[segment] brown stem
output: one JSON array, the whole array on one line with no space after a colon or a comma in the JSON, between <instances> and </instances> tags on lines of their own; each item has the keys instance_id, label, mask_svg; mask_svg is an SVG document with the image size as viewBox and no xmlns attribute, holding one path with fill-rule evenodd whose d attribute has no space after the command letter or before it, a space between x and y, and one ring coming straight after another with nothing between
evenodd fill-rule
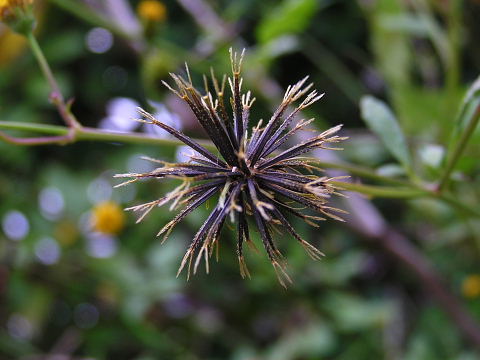
<instances>
[{"instance_id":1,"label":"brown stem","mask_svg":"<svg viewBox=\"0 0 480 360\"><path fill-rule=\"evenodd\" d=\"M465 337L469 339L471 343L480 349L480 328L478 324L467 311L463 306L460 301L449 289L436 269L406 237L399 233L387 228L383 236L375 238L382 247L414 272L427 287L430 294L444 310L463 333Z\"/></svg>"},{"instance_id":2,"label":"brown stem","mask_svg":"<svg viewBox=\"0 0 480 360\"><path fill-rule=\"evenodd\" d=\"M382 216L372 203L362 197L358 194L352 193L345 201L349 209L350 214L346 223L357 232L366 238L376 241L386 252L390 254L399 262L400 262L416 275L429 291L429 293L432 297L450 317L465 337L471 344L480 349L480 327L470 313L466 310L461 302L453 293L445 283L442 276L438 272L433 264L403 235L388 225Z\"/></svg>"}]
</instances>

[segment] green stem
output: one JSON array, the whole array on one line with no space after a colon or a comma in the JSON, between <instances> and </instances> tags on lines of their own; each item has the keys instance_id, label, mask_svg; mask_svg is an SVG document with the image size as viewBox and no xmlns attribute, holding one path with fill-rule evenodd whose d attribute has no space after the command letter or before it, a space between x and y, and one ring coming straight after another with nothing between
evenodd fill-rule
<instances>
[{"instance_id":1,"label":"green stem","mask_svg":"<svg viewBox=\"0 0 480 360\"><path fill-rule=\"evenodd\" d=\"M97 141L106 141L139 144L174 146L185 145L181 141L174 139L167 139L149 136L133 133L120 133L83 127L81 130L77 131L76 139L80 140ZM195 140L201 145L212 150L216 149L212 142L201 140Z\"/></svg>"},{"instance_id":2,"label":"green stem","mask_svg":"<svg viewBox=\"0 0 480 360\"><path fill-rule=\"evenodd\" d=\"M35 37L32 32L27 33L27 38L33 53L40 67L43 74L47 80L52 91L50 98L57 108L61 116L67 125L71 128L77 128L81 127L81 126L75 117L71 112L68 104L66 104L62 94L59 86L47 61Z\"/></svg>"},{"instance_id":3,"label":"green stem","mask_svg":"<svg viewBox=\"0 0 480 360\"><path fill-rule=\"evenodd\" d=\"M480 217L480 211L470 207L452 196L421 188L416 186L416 185L392 187L386 186L377 186L351 183L336 181L331 184L333 184L343 189L360 193L371 197L390 198L401 198L406 199L411 198L426 197L434 198L450 205L466 215L474 217Z\"/></svg>"},{"instance_id":4,"label":"green stem","mask_svg":"<svg viewBox=\"0 0 480 360\"><path fill-rule=\"evenodd\" d=\"M449 158L445 169L438 186L438 191L441 192L446 188L450 179L450 176L456 164L463 152L470 138L473 134L479 122L480 118L480 105L478 105L472 117L468 123L467 127L464 129L460 139L456 144L451 156Z\"/></svg>"},{"instance_id":5,"label":"green stem","mask_svg":"<svg viewBox=\"0 0 480 360\"><path fill-rule=\"evenodd\" d=\"M179 140L158 138L135 133L123 133L107 131L94 128L83 127L75 130L74 136L73 140L80 141L86 140L95 141L112 141L126 143L174 146L184 145ZM410 186L408 182L401 180L387 177L376 174L374 170L370 169L343 163L333 163L318 160L320 161L314 162L321 167L342 170L350 174L365 178L367 178L381 182L402 186ZM69 130L67 127L61 126L22 122L0 121L0 129L24 131L41 134L60 136L64 136L68 134ZM210 149L215 150L214 146L211 142L203 140L195 140L203 146Z\"/></svg>"},{"instance_id":6,"label":"green stem","mask_svg":"<svg viewBox=\"0 0 480 360\"><path fill-rule=\"evenodd\" d=\"M83 127L75 130L74 140L79 141L87 140L92 141L110 141L126 143L155 145L174 146L184 145L177 139L166 139L133 133L123 133L107 131L94 128ZM351 174L381 182L407 186L410 184L404 181L383 176L376 174L373 170L343 163L334 163L322 161L315 162L321 167L342 170ZM42 134L60 136L64 136L68 134L69 129L63 126L47 125L34 123L18 122L0 121L0 129L24 131ZM203 146L210 149L215 150L214 146L211 142L202 140L195 140Z\"/></svg>"},{"instance_id":7,"label":"green stem","mask_svg":"<svg viewBox=\"0 0 480 360\"><path fill-rule=\"evenodd\" d=\"M411 198L423 196L428 196L447 203L470 216L480 217L480 211L473 209L452 197L448 195L422 188L418 186L402 180L390 178L376 174L374 170L343 163L335 163L318 161L317 164L322 167L330 169L339 169L351 174L385 183L389 183L396 186L378 186L341 182L337 181L332 183L347 190L354 191L373 197L392 198ZM86 127L73 129L73 137L70 141L95 141L114 142L146 145L175 146L184 145L181 141L174 139L166 139L144 135L137 133L126 133L114 132ZM25 131L30 132L61 137L67 136L72 129L62 126L20 122L0 121L0 129L9 130ZM216 150L215 146L209 141L200 140L195 140L204 147L212 150ZM56 143L65 144L65 140L61 140ZM22 145L36 145L33 143L25 143ZM39 145L44 143L38 142Z\"/></svg>"},{"instance_id":8,"label":"green stem","mask_svg":"<svg viewBox=\"0 0 480 360\"><path fill-rule=\"evenodd\" d=\"M381 182L395 185L404 186L411 186L412 184L404 180L392 178L390 177L379 175L372 169L366 168L344 163L345 162L335 163L318 160L315 163L322 167L330 169L337 169L345 171L349 174L356 175L363 178L367 178Z\"/></svg>"},{"instance_id":9,"label":"green stem","mask_svg":"<svg viewBox=\"0 0 480 360\"><path fill-rule=\"evenodd\" d=\"M431 196L435 197L452 206L456 208L460 211L469 216L478 217L480 218L480 211L475 208L472 208L466 205L461 201L460 202L457 198L450 195L443 194L439 194L432 191Z\"/></svg>"},{"instance_id":10,"label":"green stem","mask_svg":"<svg viewBox=\"0 0 480 360\"><path fill-rule=\"evenodd\" d=\"M136 144L174 146L183 145L183 143L175 139L166 139L134 133L127 133L115 132L86 127L74 129L74 140L79 141L95 141L118 142ZM0 121L0 129L25 131L43 134L62 136L68 135L70 129L64 126L48 125L32 123L18 122ZM202 140L195 140L203 146L210 149L215 149L214 145L211 142Z\"/></svg>"},{"instance_id":11,"label":"green stem","mask_svg":"<svg viewBox=\"0 0 480 360\"><path fill-rule=\"evenodd\" d=\"M431 194L426 190L420 189L412 187L399 187L377 186L352 183L337 181L330 182L334 185L349 191L354 191L366 195L375 197L390 198L416 198L424 196L428 196Z\"/></svg>"},{"instance_id":12,"label":"green stem","mask_svg":"<svg viewBox=\"0 0 480 360\"><path fill-rule=\"evenodd\" d=\"M422 20L426 26L431 42L439 57L444 69L448 72L449 66L452 59L450 52L449 44L446 33L441 27L435 17L432 11L431 6L428 1L424 0L412 0L412 5L416 10L418 18Z\"/></svg>"},{"instance_id":13,"label":"green stem","mask_svg":"<svg viewBox=\"0 0 480 360\"><path fill-rule=\"evenodd\" d=\"M69 129L63 126L40 124L24 122L4 121L0 121L0 129L12 130L25 131L42 134L55 135L66 135Z\"/></svg>"},{"instance_id":14,"label":"green stem","mask_svg":"<svg viewBox=\"0 0 480 360\"><path fill-rule=\"evenodd\" d=\"M455 96L458 88L460 76L460 66L461 58L460 60L461 53L460 48L462 24L462 1L458 0L452 0L449 4L447 19L448 27L448 35L449 63L446 69L446 85L453 102L457 100Z\"/></svg>"},{"instance_id":15,"label":"green stem","mask_svg":"<svg viewBox=\"0 0 480 360\"><path fill-rule=\"evenodd\" d=\"M38 62L40 67L52 90L56 95L61 97L61 93L58 84L44 55L35 37L31 31L26 35L33 53Z\"/></svg>"}]
</instances>

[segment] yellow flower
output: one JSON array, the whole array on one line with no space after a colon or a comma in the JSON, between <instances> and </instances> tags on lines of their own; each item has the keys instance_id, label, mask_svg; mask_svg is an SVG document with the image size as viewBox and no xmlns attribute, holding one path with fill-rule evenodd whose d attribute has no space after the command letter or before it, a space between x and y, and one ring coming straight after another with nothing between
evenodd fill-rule
<instances>
[{"instance_id":1,"label":"yellow flower","mask_svg":"<svg viewBox=\"0 0 480 360\"><path fill-rule=\"evenodd\" d=\"M137 8L137 12L140 18L148 21L157 22L161 22L165 20L167 12L165 5L161 2L156 0L142 0L139 4Z\"/></svg>"},{"instance_id":2,"label":"yellow flower","mask_svg":"<svg viewBox=\"0 0 480 360\"><path fill-rule=\"evenodd\" d=\"M471 298L475 298L479 296L480 296L480 275L476 274L472 275L470 275L466 277L463 281L462 286L462 292L464 296L464 297Z\"/></svg>"},{"instance_id":3,"label":"yellow flower","mask_svg":"<svg viewBox=\"0 0 480 360\"><path fill-rule=\"evenodd\" d=\"M79 233L78 229L74 222L70 220L64 220L57 224L54 230L54 236L57 241L63 246L70 246L74 244L78 239Z\"/></svg>"},{"instance_id":4,"label":"yellow flower","mask_svg":"<svg viewBox=\"0 0 480 360\"><path fill-rule=\"evenodd\" d=\"M125 221L125 217L124 213L121 208L118 204L110 201L97 204L92 211L92 223L94 230L104 233L113 235L119 233L123 229Z\"/></svg>"},{"instance_id":5,"label":"yellow flower","mask_svg":"<svg viewBox=\"0 0 480 360\"><path fill-rule=\"evenodd\" d=\"M0 0L0 21L4 21L12 17L16 17L16 11L18 10L25 11L30 4L32 4L33 0Z\"/></svg>"},{"instance_id":6,"label":"yellow flower","mask_svg":"<svg viewBox=\"0 0 480 360\"><path fill-rule=\"evenodd\" d=\"M23 53L27 45L27 42L25 38L6 27L2 27L0 30L0 68L10 63Z\"/></svg>"},{"instance_id":7,"label":"yellow flower","mask_svg":"<svg viewBox=\"0 0 480 360\"><path fill-rule=\"evenodd\" d=\"M34 28L36 23L35 18L32 11L32 6L33 0L0 0L0 22L3 22L9 26L13 30L18 33L25 35L29 34Z\"/></svg>"}]
</instances>

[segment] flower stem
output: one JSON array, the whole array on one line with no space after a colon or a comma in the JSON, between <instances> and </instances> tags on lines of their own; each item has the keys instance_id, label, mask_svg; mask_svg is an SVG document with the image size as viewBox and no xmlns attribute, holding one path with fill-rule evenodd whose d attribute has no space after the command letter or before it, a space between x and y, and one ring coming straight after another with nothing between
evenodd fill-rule
<instances>
[{"instance_id":1,"label":"flower stem","mask_svg":"<svg viewBox=\"0 0 480 360\"><path fill-rule=\"evenodd\" d=\"M66 103L60 90L60 88L46 59L35 37L31 31L27 35L28 41L34 55L52 91L50 98L54 105L57 107L58 111L65 122L70 128L80 128L81 126L70 110L70 103ZM71 137L71 133L68 133L64 136Z\"/></svg>"},{"instance_id":2,"label":"flower stem","mask_svg":"<svg viewBox=\"0 0 480 360\"><path fill-rule=\"evenodd\" d=\"M344 170L350 174L398 186L379 186L341 182L335 182L336 185L350 191L353 191L374 197L393 198L412 198L424 196L432 197L449 204L469 216L480 217L480 212L446 194L442 194L399 179L394 179L376 174L374 170L343 163L337 163L318 161L317 164L323 168ZM70 141L94 141L113 142L148 145L175 146L184 145L179 140L154 137L136 133L130 133L115 132L86 127L75 128ZM0 129L23 131L53 136L49 138L15 138L7 136L0 132L0 139L19 145L30 145L63 144L67 142L66 138L71 130L67 127L63 126L21 122L0 121ZM216 150L215 146L209 141L195 139L199 144L210 150Z\"/></svg>"},{"instance_id":3,"label":"flower stem","mask_svg":"<svg viewBox=\"0 0 480 360\"><path fill-rule=\"evenodd\" d=\"M41 69L43 74L47 80L53 93L57 93L61 96L60 90L52 71L35 37L32 32L28 32L27 37L28 41L34 55Z\"/></svg>"},{"instance_id":4,"label":"flower stem","mask_svg":"<svg viewBox=\"0 0 480 360\"><path fill-rule=\"evenodd\" d=\"M405 180L384 176L378 174L372 169L358 166L342 162L335 163L333 162L327 162L319 160L314 163L324 168L342 170L349 174L378 181L379 182L402 186L411 186L412 184Z\"/></svg>"},{"instance_id":5,"label":"flower stem","mask_svg":"<svg viewBox=\"0 0 480 360\"><path fill-rule=\"evenodd\" d=\"M394 198L409 199L423 197L428 197L436 199L448 204L467 216L476 217L480 218L480 211L467 205L450 195L445 194L441 194L435 191L420 187L414 184L407 184L403 186L378 186L344 182L336 181L332 181L332 184L349 191L352 191L372 197L383 198Z\"/></svg>"},{"instance_id":6,"label":"flower stem","mask_svg":"<svg viewBox=\"0 0 480 360\"><path fill-rule=\"evenodd\" d=\"M165 139L157 137L148 136L136 133L127 133L108 131L94 128L84 127L75 129L73 141L95 141L116 142L136 144L174 146L183 145L183 143L174 139ZM65 136L69 133L70 129L64 126L50 125L32 123L20 122L0 121L0 129L25 131L43 134L61 136ZM214 145L208 141L195 140L203 146L210 149L215 149ZM35 145L35 143L31 144L24 144L27 145Z\"/></svg>"},{"instance_id":7,"label":"flower stem","mask_svg":"<svg viewBox=\"0 0 480 360\"><path fill-rule=\"evenodd\" d=\"M464 129L462 134L453 151L447 162L446 167L439 183L438 190L441 193L445 189L449 182L451 174L456 164L464 150L466 145L473 134L479 122L480 118L480 103L476 109L466 128Z\"/></svg>"},{"instance_id":8,"label":"flower stem","mask_svg":"<svg viewBox=\"0 0 480 360\"><path fill-rule=\"evenodd\" d=\"M366 195L374 197L393 198L416 198L424 196L428 196L431 194L426 190L420 189L413 187L408 187L404 186L400 187L378 186L336 181L332 181L331 183L336 186L343 189L360 193Z\"/></svg>"}]
</instances>

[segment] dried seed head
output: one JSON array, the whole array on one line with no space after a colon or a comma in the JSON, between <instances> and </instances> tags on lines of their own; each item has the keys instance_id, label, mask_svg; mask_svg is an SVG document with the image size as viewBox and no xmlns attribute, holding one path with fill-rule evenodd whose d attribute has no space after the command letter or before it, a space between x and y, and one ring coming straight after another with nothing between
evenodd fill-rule
<instances>
[{"instance_id":1,"label":"dried seed head","mask_svg":"<svg viewBox=\"0 0 480 360\"><path fill-rule=\"evenodd\" d=\"M204 259L207 273L209 269L208 261L214 247L218 250L221 229L228 218L237 225L237 252L241 277L250 277L243 253L244 243L254 247L250 238L249 219L253 219L266 252L282 285L286 286L291 280L286 271L286 263L274 240L273 231L282 226L305 250L314 259L318 259L324 254L301 237L287 219L289 215L297 217L314 226L327 217L342 221L338 214L346 213L329 205L331 195L340 195L331 178L326 177L315 164L318 160L303 156L316 149L338 149L329 145L346 139L335 134L341 129L339 125L292 146L279 150L293 135L307 127L313 120L297 119L300 112L320 99L323 95L311 89L312 84L306 85L307 77L288 87L282 102L265 125L259 120L249 135L250 109L255 99L250 92L242 93L241 71L244 52L240 55L230 49L232 76L228 80L231 93L230 100L232 115L228 114L225 104L225 76L220 84L211 70L211 78L215 95L209 92L208 80L204 78L206 94L202 96L193 86L188 68L186 79L179 75L171 74L177 90L164 83L171 91L187 103L217 149L220 156L214 154L190 138L156 119L144 110L139 109L143 121L160 127L193 149L196 153L188 162L173 164L157 161L164 166L147 173L120 174L116 176L131 178L124 184L143 178L169 178L182 179L183 183L162 198L126 209L141 213L140 220L155 207L171 202L171 209L183 206L177 215L161 229L158 235L164 235L164 240L181 220L212 197L218 196L218 201L207 218L194 237L181 263L178 274L186 267L189 275L196 272L202 259ZM293 103L303 97L303 101L296 107L292 108ZM309 211L323 216L311 215Z\"/></svg>"}]
</instances>

